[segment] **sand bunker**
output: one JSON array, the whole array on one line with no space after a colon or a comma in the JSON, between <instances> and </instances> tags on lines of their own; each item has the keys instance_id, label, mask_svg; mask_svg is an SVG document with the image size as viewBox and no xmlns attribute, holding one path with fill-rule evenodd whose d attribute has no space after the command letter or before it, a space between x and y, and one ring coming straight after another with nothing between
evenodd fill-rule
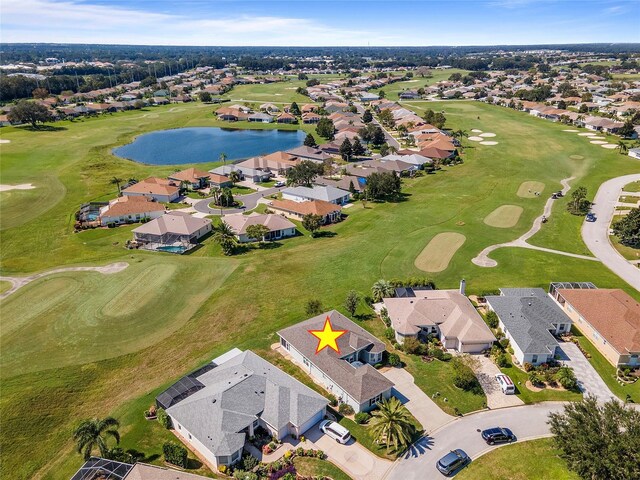
<instances>
[{"instance_id":1,"label":"sand bunker","mask_svg":"<svg viewBox=\"0 0 640 480\"><path fill-rule=\"evenodd\" d=\"M607 142L602 140L591 140L590 142L591 144L602 145L607 144Z\"/></svg>"},{"instance_id":2,"label":"sand bunker","mask_svg":"<svg viewBox=\"0 0 640 480\"><path fill-rule=\"evenodd\" d=\"M495 133L487 132L486 133L482 133L478 136L483 137L495 137L496 135Z\"/></svg>"},{"instance_id":3,"label":"sand bunker","mask_svg":"<svg viewBox=\"0 0 640 480\"><path fill-rule=\"evenodd\" d=\"M561 131L565 132L576 133L580 130L570 129L565 129Z\"/></svg>"},{"instance_id":4,"label":"sand bunker","mask_svg":"<svg viewBox=\"0 0 640 480\"><path fill-rule=\"evenodd\" d=\"M592 133L582 132L584 133L578 133L578 136L593 136L597 134Z\"/></svg>"},{"instance_id":5,"label":"sand bunker","mask_svg":"<svg viewBox=\"0 0 640 480\"><path fill-rule=\"evenodd\" d=\"M603 144L599 145L603 148L608 149L616 149L617 147L618 146L614 144L610 144L606 143L607 144Z\"/></svg>"},{"instance_id":6,"label":"sand bunker","mask_svg":"<svg viewBox=\"0 0 640 480\"><path fill-rule=\"evenodd\" d=\"M471 132L476 133L482 133L482 130L476 129L472 129Z\"/></svg>"},{"instance_id":7,"label":"sand bunker","mask_svg":"<svg viewBox=\"0 0 640 480\"><path fill-rule=\"evenodd\" d=\"M518 189L517 195L522 198L533 198L537 197L536 192L540 193L544 191L545 187L544 183L536 181L526 181L521 184Z\"/></svg>"},{"instance_id":8,"label":"sand bunker","mask_svg":"<svg viewBox=\"0 0 640 480\"><path fill-rule=\"evenodd\" d=\"M484 223L490 226L498 228L510 228L516 225L523 211L523 207L512 205L502 205L485 217Z\"/></svg>"},{"instance_id":9,"label":"sand bunker","mask_svg":"<svg viewBox=\"0 0 640 480\"><path fill-rule=\"evenodd\" d=\"M29 182L29 184L7 185L8 184L0 185L0 192L2 192L14 190L26 190L33 189L36 187L31 184Z\"/></svg>"},{"instance_id":10,"label":"sand bunker","mask_svg":"<svg viewBox=\"0 0 640 480\"><path fill-rule=\"evenodd\" d=\"M479 142L484 140L483 137L475 136L470 136L469 135L468 140L475 141Z\"/></svg>"},{"instance_id":11,"label":"sand bunker","mask_svg":"<svg viewBox=\"0 0 640 480\"><path fill-rule=\"evenodd\" d=\"M581 155L570 155L569 158L573 160L584 160L585 157Z\"/></svg>"},{"instance_id":12,"label":"sand bunker","mask_svg":"<svg viewBox=\"0 0 640 480\"><path fill-rule=\"evenodd\" d=\"M464 235L454 232L440 233L433 237L418 256L414 263L416 267L425 272L441 272L447 268L451 259L458 249L462 246L466 239Z\"/></svg>"},{"instance_id":13,"label":"sand bunker","mask_svg":"<svg viewBox=\"0 0 640 480\"><path fill-rule=\"evenodd\" d=\"M7 139L0 139L0 144L6 144L11 143L11 141Z\"/></svg>"},{"instance_id":14,"label":"sand bunker","mask_svg":"<svg viewBox=\"0 0 640 480\"><path fill-rule=\"evenodd\" d=\"M483 141L479 143L482 145L487 145L491 146L499 144L497 143L499 142L491 141Z\"/></svg>"},{"instance_id":15,"label":"sand bunker","mask_svg":"<svg viewBox=\"0 0 640 480\"><path fill-rule=\"evenodd\" d=\"M590 140L606 140L606 137L603 137L594 135L594 136L589 137Z\"/></svg>"}]
</instances>

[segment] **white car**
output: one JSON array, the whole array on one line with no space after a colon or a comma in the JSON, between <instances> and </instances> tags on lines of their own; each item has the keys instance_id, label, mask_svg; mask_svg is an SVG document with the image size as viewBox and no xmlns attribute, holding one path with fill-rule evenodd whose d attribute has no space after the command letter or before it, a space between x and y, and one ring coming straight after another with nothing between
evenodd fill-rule
<instances>
[{"instance_id":1,"label":"white car","mask_svg":"<svg viewBox=\"0 0 640 480\"><path fill-rule=\"evenodd\" d=\"M515 394L515 386L513 382L510 377L504 374L496 374L495 377L503 393L507 395Z\"/></svg>"},{"instance_id":2,"label":"white car","mask_svg":"<svg viewBox=\"0 0 640 480\"><path fill-rule=\"evenodd\" d=\"M346 444L350 440L351 436L349 431L344 427L336 422L325 420L321 422L319 427L321 431L327 435L332 438L337 442L342 444Z\"/></svg>"},{"instance_id":3,"label":"white car","mask_svg":"<svg viewBox=\"0 0 640 480\"><path fill-rule=\"evenodd\" d=\"M282 181L279 181L274 184L274 187L282 187L286 186L286 183Z\"/></svg>"}]
</instances>

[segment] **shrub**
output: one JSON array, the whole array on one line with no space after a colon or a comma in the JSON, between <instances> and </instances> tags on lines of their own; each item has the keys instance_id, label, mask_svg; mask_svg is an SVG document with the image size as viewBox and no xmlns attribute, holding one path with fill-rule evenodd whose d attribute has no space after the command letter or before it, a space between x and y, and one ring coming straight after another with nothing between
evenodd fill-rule
<instances>
[{"instance_id":1,"label":"shrub","mask_svg":"<svg viewBox=\"0 0 640 480\"><path fill-rule=\"evenodd\" d=\"M126 452L120 447L115 447L110 449L107 453L106 457L111 460L114 460L119 462L128 463L133 463L136 461L131 453Z\"/></svg>"},{"instance_id":2,"label":"shrub","mask_svg":"<svg viewBox=\"0 0 640 480\"><path fill-rule=\"evenodd\" d=\"M542 380L536 371L531 371L529 374L529 380L533 386L542 386L543 384Z\"/></svg>"},{"instance_id":3,"label":"shrub","mask_svg":"<svg viewBox=\"0 0 640 480\"><path fill-rule=\"evenodd\" d=\"M341 403L339 406L338 410L341 415L350 415L354 414L354 409L349 404L345 403Z\"/></svg>"},{"instance_id":4,"label":"shrub","mask_svg":"<svg viewBox=\"0 0 640 480\"><path fill-rule=\"evenodd\" d=\"M254 456L250 455L245 455L242 460L242 465L244 470L247 471L251 471L258 465L259 461Z\"/></svg>"},{"instance_id":5,"label":"shrub","mask_svg":"<svg viewBox=\"0 0 640 480\"><path fill-rule=\"evenodd\" d=\"M225 465L219 465L218 467L218 471L223 474L226 474L228 470L228 467Z\"/></svg>"},{"instance_id":6,"label":"shrub","mask_svg":"<svg viewBox=\"0 0 640 480\"><path fill-rule=\"evenodd\" d=\"M387 328L384 334L386 339L387 338L389 340L393 340L395 337L395 332L393 328Z\"/></svg>"},{"instance_id":7,"label":"shrub","mask_svg":"<svg viewBox=\"0 0 640 480\"><path fill-rule=\"evenodd\" d=\"M165 428L170 429L172 425L171 424L171 420L163 408L158 408L156 414L158 422Z\"/></svg>"},{"instance_id":8,"label":"shrub","mask_svg":"<svg viewBox=\"0 0 640 480\"><path fill-rule=\"evenodd\" d=\"M574 372L570 367L562 366L564 367L560 367L555 375L555 380L566 389L570 390L577 389L578 385Z\"/></svg>"},{"instance_id":9,"label":"shrub","mask_svg":"<svg viewBox=\"0 0 640 480\"><path fill-rule=\"evenodd\" d=\"M495 359L496 365L501 368L504 368L510 366L510 363L508 358L506 354L502 353L498 355L497 355Z\"/></svg>"},{"instance_id":10,"label":"shrub","mask_svg":"<svg viewBox=\"0 0 640 480\"><path fill-rule=\"evenodd\" d=\"M429 348L428 351L428 355L440 360L442 359L445 352L438 348Z\"/></svg>"},{"instance_id":11,"label":"shrub","mask_svg":"<svg viewBox=\"0 0 640 480\"><path fill-rule=\"evenodd\" d=\"M388 328L391 324L391 321L389 316L388 313L387 309L383 307L380 311L380 316L382 320Z\"/></svg>"},{"instance_id":12,"label":"shrub","mask_svg":"<svg viewBox=\"0 0 640 480\"><path fill-rule=\"evenodd\" d=\"M389 355L388 362L390 366L397 367L401 365L401 362L400 357L396 354L393 353Z\"/></svg>"},{"instance_id":13,"label":"shrub","mask_svg":"<svg viewBox=\"0 0 640 480\"><path fill-rule=\"evenodd\" d=\"M283 456L284 459L288 459L291 458L292 454L293 453L289 450L290 451L286 451Z\"/></svg>"},{"instance_id":14,"label":"shrub","mask_svg":"<svg viewBox=\"0 0 640 480\"><path fill-rule=\"evenodd\" d=\"M470 392L480 394L482 393L482 389L478 381L472 368L472 366L476 360L466 354L461 356L458 356L452 359L453 375L453 384L457 387Z\"/></svg>"},{"instance_id":15,"label":"shrub","mask_svg":"<svg viewBox=\"0 0 640 480\"><path fill-rule=\"evenodd\" d=\"M499 321L497 314L493 311L489 311L486 316L486 321L489 327L494 329L498 327Z\"/></svg>"},{"instance_id":16,"label":"shrub","mask_svg":"<svg viewBox=\"0 0 640 480\"><path fill-rule=\"evenodd\" d=\"M259 476L255 473L248 471L239 470L235 470L233 473L233 477L238 480L257 480Z\"/></svg>"},{"instance_id":17,"label":"shrub","mask_svg":"<svg viewBox=\"0 0 640 480\"><path fill-rule=\"evenodd\" d=\"M333 407L337 406L338 404L337 398L333 394L329 394L327 397L329 401L329 404Z\"/></svg>"},{"instance_id":18,"label":"shrub","mask_svg":"<svg viewBox=\"0 0 640 480\"><path fill-rule=\"evenodd\" d=\"M523 366L525 372L530 372L534 368L532 364L528 362L525 362Z\"/></svg>"},{"instance_id":19,"label":"shrub","mask_svg":"<svg viewBox=\"0 0 640 480\"><path fill-rule=\"evenodd\" d=\"M167 462L182 468L187 468L187 449L184 447L173 442L168 442L163 445L163 452L165 459Z\"/></svg>"},{"instance_id":20,"label":"shrub","mask_svg":"<svg viewBox=\"0 0 640 480\"><path fill-rule=\"evenodd\" d=\"M370 416L368 413L364 412L360 412L356 414L355 415L355 419L356 423L360 424L364 424L369 420Z\"/></svg>"},{"instance_id":21,"label":"shrub","mask_svg":"<svg viewBox=\"0 0 640 480\"><path fill-rule=\"evenodd\" d=\"M453 357L453 355L447 352L443 352L441 357L439 360L446 362L450 361Z\"/></svg>"},{"instance_id":22,"label":"shrub","mask_svg":"<svg viewBox=\"0 0 640 480\"><path fill-rule=\"evenodd\" d=\"M421 345L419 340L415 338L410 337L405 339L403 345L403 349L406 353L411 354L418 354L420 349L420 345Z\"/></svg>"},{"instance_id":23,"label":"shrub","mask_svg":"<svg viewBox=\"0 0 640 480\"><path fill-rule=\"evenodd\" d=\"M499 343L501 347L506 349L509 345L509 340L506 338L501 338L499 341Z\"/></svg>"}]
</instances>

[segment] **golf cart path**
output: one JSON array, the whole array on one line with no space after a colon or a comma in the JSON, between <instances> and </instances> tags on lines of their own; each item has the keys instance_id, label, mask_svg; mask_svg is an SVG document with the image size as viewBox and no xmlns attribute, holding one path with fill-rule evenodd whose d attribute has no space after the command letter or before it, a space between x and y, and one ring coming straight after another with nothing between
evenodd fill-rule
<instances>
[{"instance_id":1,"label":"golf cart path","mask_svg":"<svg viewBox=\"0 0 640 480\"><path fill-rule=\"evenodd\" d=\"M640 291L640 270L621 255L610 242L609 233L610 226L619 197L623 191L623 187L631 182L640 181L640 174L631 174L608 180L601 185L596 194L591 210L596 216L596 222L584 222L581 231L583 240L591 252L606 266L635 289Z\"/></svg>"},{"instance_id":2,"label":"golf cart path","mask_svg":"<svg viewBox=\"0 0 640 480\"><path fill-rule=\"evenodd\" d=\"M0 300L12 294L20 288L38 279L54 274L69 272L90 271L95 271L107 275L117 273L125 269L130 265L126 262L118 262L98 267L68 267L51 270L23 277L0 276L0 281L6 281L11 283L12 287L8 290L0 294Z\"/></svg>"},{"instance_id":3,"label":"golf cart path","mask_svg":"<svg viewBox=\"0 0 640 480\"><path fill-rule=\"evenodd\" d=\"M490 253L500 248L511 247L518 247L541 251L586 260L599 261L598 258L566 252L532 245L526 242L541 230L543 217L549 218L551 216L554 199L550 197L547 201L543 210L543 214L535 219L531 228L517 239L510 242L492 245L482 250L477 256L472 259L473 264L483 267L494 267L498 265L498 262L488 257ZM570 188L569 182L576 177L570 177L565 179L561 180L563 195L566 195Z\"/></svg>"}]
</instances>

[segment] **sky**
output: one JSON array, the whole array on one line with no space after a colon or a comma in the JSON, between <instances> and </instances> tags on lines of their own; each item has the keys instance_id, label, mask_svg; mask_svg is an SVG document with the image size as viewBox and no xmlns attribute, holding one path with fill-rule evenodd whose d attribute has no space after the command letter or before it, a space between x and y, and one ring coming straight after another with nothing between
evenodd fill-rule
<instances>
[{"instance_id":1,"label":"sky","mask_svg":"<svg viewBox=\"0 0 640 480\"><path fill-rule=\"evenodd\" d=\"M23 42L230 46L401 46L581 43L640 42L640 0L409 0L345 0L341 1L281 0L136 0L1 0L0 5L0 43Z\"/></svg>"}]
</instances>

